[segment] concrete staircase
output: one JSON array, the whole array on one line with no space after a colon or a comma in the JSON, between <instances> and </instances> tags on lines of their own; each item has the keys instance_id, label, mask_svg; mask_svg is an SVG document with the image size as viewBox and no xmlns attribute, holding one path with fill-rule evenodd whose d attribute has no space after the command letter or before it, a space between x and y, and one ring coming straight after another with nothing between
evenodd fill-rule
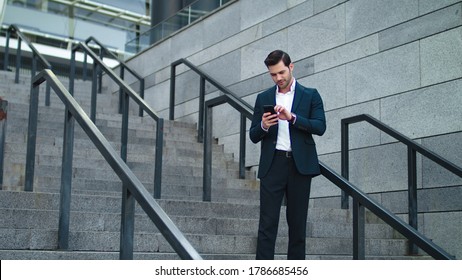
<instances>
[{"instance_id":1,"label":"concrete staircase","mask_svg":"<svg viewBox=\"0 0 462 280\"><path fill-rule=\"evenodd\" d=\"M118 259L121 200L121 182L77 124L74 148L72 206L69 251L57 250L57 238L62 142L64 111L59 99L52 93L51 107L43 107L44 85L41 89L34 192L23 192L30 78L22 76L19 84L14 84L13 73L0 72L0 96L9 101L7 136L5 155L4 185L0 195L0 259ZM202 202L202 144L197 143L195 125L170 121L165 121L162 187L162 198L158 202L201 255L207 259L254 259L258 221L258 184L253 173L248 172L245 180L238 179L238 166L232 155L224 153L222 145L213 144L213 156L212 202ZM352 214L349 210L310 208L309 213L307 244L307 259L352 259ZM147 117L130 116L128 164L150 192L153 193L155 123ZM367 213L366 235L368 239L366 253L371 259L405 259L407 241L388 226L371 214ZM178 257L153 224L137 205L134 247L136 259L174 259ZM117 98L108 93L98 94L97 125L112 144L116 150L120 149L120 136L121 116L117 114ZM74 95L85 110L89 112L90 82L77 81ZM276 251L279 259L284 259L287 245L287 226L282 221ZM281 221L285 220L284 208L281 214ZM66 86L68 81L61 79Z\"/></svg>"}]
</instances>

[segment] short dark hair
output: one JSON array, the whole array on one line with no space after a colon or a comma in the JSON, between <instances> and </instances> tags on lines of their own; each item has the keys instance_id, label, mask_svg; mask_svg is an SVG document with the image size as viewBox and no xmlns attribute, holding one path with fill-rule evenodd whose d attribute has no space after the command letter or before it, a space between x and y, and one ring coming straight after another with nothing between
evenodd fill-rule
<instances>
[{"instance_id":1,"label":"short dark hair","mask_svg":"<svg viewBox=\"0 0 462 280\"><path fill-rule=\"evenodd\" d=\"M277 64L282 60L284 64L284 65L288 67L291 63L291 60L289 55L285 52L281 50L274 50L268 55L264 62L267 67L272 66Z\"/></svg>"}]
</instances>

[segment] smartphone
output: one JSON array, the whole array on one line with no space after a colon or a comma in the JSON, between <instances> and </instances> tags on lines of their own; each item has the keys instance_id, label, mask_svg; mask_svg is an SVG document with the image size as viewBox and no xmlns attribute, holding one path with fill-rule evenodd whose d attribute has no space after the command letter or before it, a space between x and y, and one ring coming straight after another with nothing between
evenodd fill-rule
<instances>
[{"instance_id":1,"label":"smartphone","mask_svg":"<svg viewBox=\"0 0 462 280\"><path fill-rule=\"evenodd\" d=\"M276 114L275 109L274 111L274 106L272 105L264 105L264 110L265 114L267 112L271 112L271 114Z\"/></svg>"}]
</instances>

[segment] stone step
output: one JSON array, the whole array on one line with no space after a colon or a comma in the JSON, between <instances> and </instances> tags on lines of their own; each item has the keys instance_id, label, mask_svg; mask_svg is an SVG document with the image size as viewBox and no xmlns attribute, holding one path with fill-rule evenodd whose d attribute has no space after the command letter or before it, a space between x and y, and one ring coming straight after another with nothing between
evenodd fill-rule
<instances>
[{"instance_id":1,"label":"stone step","mask_svg":"<svg viewBox=\"0 0 462 280\"><path fill-rule=\"evenodd\" d=\"M28 106L30 99L30 83L24 84L22 83L16 84L12 81L4 86L0 86L0 94L6 101L13 102L19 105ZM118 97L115 99L113 94L104 94L97 93L97 107L96 109L97 113L110 114L117 114L119 105ZM74 98L88 115L90 113L91 97L91 84L77 83L74 89ZM50 96L50 106L47 108L60 109L64 109L64 105L58 96L51 89ZM45 87L43 84L40 88L39 99L39 104L43 106L45 105ZM130 115L134 116L138 114L138 106L133 103L130 106ZM64 87L68 89L68 84L63 83Z\"/></svg>"},{"instance_id":2,"label":"stone step","mask_svg":"<svg viewBox=\"0 0 462 280\"><path fill-rule=\"evenodd\" d=\"M178 133L164 133L163 142L164 146L174 148L179 147L190 146L196 150L204 150L202 144L196 142L196 136L183 137ZM62 137L64 133L64 128L59 128L54 130L47 127L39 126L36 141L37 144L49 144L62 146L63 141ZM152 147L156 145L156 139L154 136L155 132L150 132L151 135L138 136L138 131L129 130L127 140L128 146L133 145L143 145ZM12 129L7 129L6 142L9 143L20 143L24 145L27 143L27 131L25 127L16 127ZM121 147L121 131L113 130L109 134L102 129L101 131L106 139L115 147ZM80 128L76 128L74 134L74 143L81 141L86 145L91 147L93 145L87 134L83 132ZM214 152L223 150L223 145L214 145L213 150Z\"/></svg>"},{"instance_id":3,"label":"stone step","mask_svg":"<svg viewBox=\"0 0 462 280\"><path fill-rule=\"evenodd\" d=\"M30 98L30 88L13 84L15 85L9 85L6 87L0 87L1 96L7 101L16 103L25 106L29 106ZM89 106L91 103L91 91L83 90L75 90L73 97L78 102L80 106L89 108ZM109 96L98 94L97 97L97 108L110 107L116 105ZM64 108L63 104L61 100L58 95L52 90L50 92L50 108L60 109ZM39 93L39 105L45 106L45 87L41 87Z\"/></svg>"},{"instance_id":4,"label":"stone step","mask_svg":"<svg viewBox=\"0 0 462 280\"><path fill-rule=\"evenodd\" d=\"M39 102L39 109L38 111L39 119L50 120L55 119L52 117L58 117L64 115L64 108L47 107ZM29 104L17 103L9 100L9 114L18 118L28 119ZM121 114L115 113L108 114L97 112L96 115L96 120L97 124L101 121L112 121L116 123L121 122ZM147 125L149 124L153 125L154 121L151 117L147 116L142 117L136 116L129 116L129 124L143 124ZM170 121L166 120L164 125L168 128ZM174 125L177 127L182 127L179 125ZM47 116L52 116L51 118L47 118ZM192 124L187 124L190 126Z\"/></svg>"},{"instance_id":5,"label":"stone step","mask_svg":"<svg viewBox=\"0 0 462 280\"><path fill-rule=\"evenodd\" d=\"M212 173L214 177L221 177L226 176L235 183L237 188L246 188L254 185L255 181L251 180L244 181L232 179L238 177L238 164L233 162L225 163L215 161L212 165ZM174 162L164 155L162 176L188 176L201 177L203 174L203 166L199 164L180 165L168 164L168 161ZM94 158L90 160L85 157L80 157L76 155L73 159L73 164L74 174L79 169L91 169L100 172L106 172L112 170L110 166L102 156ZM40 173L41 167L48 170L52 169L56 175L60 172L62 164L62 159L61 155L54 156L52 155L37 155L35 166ZM8 166L14 166L14 168L25 169L26 153L9 153L5 156L4 161L5 169L11 168ZM154 156L153 154L150 161L128 161L127 164L136 175L138 172L149 173L154 173ZM255 179L255 173L250 171L246 171L246 178L251 179ZM134 158L132 154L127 158L130 160ZM35 176L42 176L38 172Z\"/></svg>"},{"instance_id":6,"label":"stone step","mask_svg":"<svg viewBox=\"0 0 462 280\"><path fill-rule=\"evenodd\" d=\"M31 75L20 74L18 78L18 83L15 83L15 73L7 71L0 70L0 77L4 82L0 87L7 87L11 86L24 87L30 87L31 83ZM78 91L80 89L91 90L92 80L86 80L86 81L79 79L74 79L74 91ZM65 77L59 76L58 80L65 86L66 90L69 86L69 79ZM45 82L41 86L45 87ZM103 90L108 88L103 86Z\"/></svg>"},{"instance_id":7,"label":"stone step","mask_svg":"<svg viewBox=\"0 0 462 280\"><path fill-rule=\"evenodd\" d=\"M171 186L186 186L190 188L196 187L197 188L202 187L202 177L198 176L194 176L190 177L186 176L162 175L162 182L166 189ZM101 174L92 174L90 169L85 172L78 170L74 172L72 181L79 180L74 178L84 178L86 183L92 181L115 182L120 182L119 177L114 172L101 172ZM60 176L61 168L55 172L47 171L35 176L34 185L41 187L45 187L50 188L54 187L59 189L61 174ZM147 173L133 172L147 188L153 182L154 178L153 173ZM222 186L226 186L226 176L214 176L212 179L212 183L219 184ZM233 191L246 191L242 189L234 188ZM48 174L42 174L47 172L51 172ZM187 184L184 180L188 180ZM37 170L43 170L42 168ZM37 172L37 174L41 172ZM102 174L106 173L106 175Z\"/></svg>"},{"instance_id":8,"label":"stone step","mask_svg":"<svg viewBox=\"0 0 462 280\"><path fill-rule=\"evenodd\" d=\"M17 95L30 95L30 80L25 83L20 81L19 83L15 83L13 78L12 80L8 80L0 85L0 90L7 92L17 93ZM79 81L75 81L74 95L80 97L89 97L91 94L91 83L89 84ZM52 88L50 90L50 98L54 98L59 99ZM41 85L39 89L40 93L45 94L46 89L45 85ZM70 88L68 82L61 81L66 89ZM102 94L98 94L99 96L103 96Z\"/></svg>"},{"instance_id":9,"label":"stone step","mask_svg":"<svg viewBox=\"0 0 462 280\"><path fill-rule=\"evenodd\" d=\"M119 260L119 252L91 251L77 251L55 250L0 250L0 258L3 260ZM134 260L178 260L180 259L176 253L142 253L134 252Z\"/></svg>"},{"instance_id":10,"label":"stone step","mask_svg":"<svg viewBox=\"0 0 462 280\"><path fill-rule=\"evenodd\" d=\"M254 219L258 219L259 205L232 204L230 203L208 202L186 201L159 199L157 201L164 211L170 215L179 216L214 218L218 217L225 218ZM22 209L46 211L44 210L57 211L59 208L59 194L53 193L31 192L19 192L2 190L0 193L0 199L3 203L1 208L8 209ZM120 213L121 199L120 195L112 196L78 195L73 195L71 202L71 211L84 212L115 213ZM324 222L329 221L337 223L352 223L352 215L351 210L324 208L310 208L308 218L309 222ZM370 223L383 224L383 222L370 212L366 211L366 222ZM285 207L282 207L281 214L282 218L284 215ZM137 206L138 214L144 212Z\"/></svg>"},{"instance_id":11,"label":"stone step","mask_svg":"<svg viewBox=\"0 0 462 280\"><path fill-rule=\"evenodd\" d=\"M29 89L25 90L17 89L0 89L0 96L5 100L9 102L22 105L29 106L30 100L30 96ZM45 91L44 89L40 91L39 98L39 112L43 110L42 108L51 108L56 109L63 110L65 107L63 103L59 98L59 97L52 92L50 96L50 106L45 106ZM111 100L106 98L99 98L97 101L97 112L101 113L112 114L117 113L118 104ZM88 114L90 114L91 102L91 97L89 91L84 93L75 93L74 98L77 102L84 110ZM13 93L6 93L8 92L15 92ZM26 112L28 115L28 110Z\"/></svg>"},{"instance_id":12,"label":"stone step","mask_svg":"<svg viewBox=\"0 0 462 280\"><path fill-rule=\"evenodd\" d=\"M114 172L107 162L100 157L95 159L87 159L88 163L85 164L85 157L74 157L73 164L73 178L78 179L80 175L87 179L101 179L114 180L115 176L111 175ZM192 162L189 158L178 159L178 166L173 165L174 161L166 157L163 163L162 178L172 178L187 179L188 177L195 178L203 178L202 164ZM247 171L247 181L239 181L242 179L237 179L239 171L233 168L227 169L227 165L217 163L212 165L212 178L228 178L229 182L237 183L233 188L243 189L250 186L255 187L255 181L250 182L255 176L254 172ZM37 156L36 159L34 177L47 177L60 178L61 174L61 159L57 157L61 155L59 152L58 156ZM21 154L21 158L14 155L10 154L5 158L4 165L4 172L11 172L4 174L5 178L9 177L13 178L23 174L22 170L25 170L25 154ZM150 179L154 173L154 158L150 163L146 163L135 161L130 161L133 157L129 155L127 164L135 174L141 176L142 181L146 178ZM187 180L188 185L194 185L192 182ZM10 173L16 172L20 174ZM108 175L103 173L109 173Z\"/></svg>"},{"instance_id":13,"label":"stone step","mask_svg":"<svg viewBox=\"0 0 462 280\"><path fill-rule=\"evenodd\" d=\"M252 236L217 235L191 234L185 234L186 238L200 254L253 254L256 250L256 237ZM3 237L0 241L0 249L19 250L57 250L57 230L46 229L42 230L34 229L0 229L0 233ZM83 231L69 231L69 249L79 251L120 251L120 232ZM307 237L306 254L333 254L348 255L352 254L352 238L315 238ZM387 256L406 255L407 241L396 239L366 239L366 254ZM134 240L134 251L141 252L156 252L173 253L174 251L165 239L158 233L135 233ZM284 254L287 250L287 237L278 237L275 250L279 254Z\"/></svg>"},{"instance_id":14,"label":"stone step","mask_svg":"<svg viewBox=\"0 0 462 280\"><path fill-rule=\"evenodd\" d=\"M62 137L64 128L64 110L58 114L54 115L46 115L48 112L43 112L44 114L39 115L37 138L47 136ZM171 121L165 121L164 126L164 138L166 142L174 141L178 141L200 145L197 141L197 133L194 128L188 127L177 127L170 125ZM156 135L156 127L154 123L144 122L129 122L128 134L129 138L129 143L139 138L147 138L145 141L150 144L153 143ZM27 132L28 120L28 116L16 117L9 110L8 117L8 132L7 136L10 134L20 137L10 137L13 139L24 139ZM106 138L115 141L120 141L121 133L121 121L97 119L96 124ZM88 138L78 124L75 125L75 138Z\"/></svg>"},{"instance_id":15,"label":"stone step","mask_svg":"<svg viewBox=\"0 0 462 280\"><path fill-rule=\"evenodd\" d=\"M2 70L0 70L0 78L7 79L14 81L15 77L15 72L8 70L10 71L6 71ZM19 83L25 83L29 84L31 80L31 76L30 73L22 73L20 72L18 77L19 79ZM68 84L69 79L68 77L58 76L58 79L63 82L63 83ZM75 79L75 83L91 83L91 80L86 79L88 80L85 81L81 79Z\"/></svg>"},{"instance_id":16,"label":"stone step","mask_svg":"<svg viewBox=\"0 0 462 280\"><path fill-rule=\"evenodd\" d=\"M84 251L66 251L62 250L58 251L42 250L24 251L26 250L0 250L0 259L5 260L119 260L119 252ZM160 253L134 252L134 260L178 260L180 259L176 253ZM201 254L201 257L205 260L255 260L255 254ZM430 260L431 258L427 256L366 256L366 260ZM306 255L306 260L352 260L352 255L330 255L320 254L318 255ZM275 260L286 260L286 255L275 255Z\"/></svg>"},{"instance_id":17,"label":"stone step","mask_svg":"<svg viewBox=\"0 0 462 280\"><path fill-rule=\"evenodd\" d=\"M42 107L39 111L38 126L38 137L45 135L62 136L63 130L64 110L46 107ZM20 133L25 135L28 123L28 105L23 105L14 103L10 103L8 111L9 119L9 133ZM138 138L146 138L155 139L156 127L154 120L147 117L141 118L136 116L129 118L129 136L132 140ZM164 121L164 128L165 138L170 140L174 139L191 142L197 142L197 136L195 135L195 125L188 124L172 125L170 121ZM120 141L121 115L114 116L103 114L97 114L96 123L106 137L115 139ZM78 124L76 124L76 137L87 137L82 131Z\"/></svg>"},{"instance_id":18,"label":"stone step","mask_svg":"<svg viewBox=\"0 0 462 280\"><path fill-rule=\"evenodd\" d=\"M62 137L64 130L63 123L54 123L37 123L37 138L54 137ZM144 130L133 127L128 127L128 143L132 143L133 141L137 141L137 138L143 138L141 144L154 144L156 136L156 129L150 130ZM171 141L178 141L199 146L200 143L197 143L197 136L193 134L192 135L184 136L178 132L167 132L164 133L164 143ZM18 139L24 139L27 133L27 126L28 122L18 123L14 120L8 122L7 138L10 133ZM102 126L97 126L101 133L110 141L115 141L120 142L121 136L121 128ZM88 136L83 131L77 123L74 132L76 139L88 139ZM64 115L58 118L64 120Z\"/></svg>"},{"instance_id":19,"label":"stone step","mask_svg":"<svg viewBox=\"0 0 462 280\"><path fill-rule=\"evenodd\" d=\"M180 162L186 162L195 163L195 166L202 166L203 156L203 151L200 146L196 146L195 150L179 147L170 147L170 145L165 145L163 151L163 160L165 163L174 162L176 158ZM155 151L154 153L155 147L135 144L128 144L127 147L128 161L137 161L135 157L140 156L143 161L152 162L154 161ZM73 153L74 157L84 157L89 159L89 160L102 158L99 152L95 147L93 143L85 142L75 142ZM49 156L53 156L58 157L62 156L62 141L57 140L53 143L46 144L36 143L36 155ZM26 155L27 147L22 143L11 143L7 142L5 145L5 154L10 153L16 156L23 154ZM228 161L233 159L232 154L222 154L222 146L216 146L212 155L213 162L223 160ZM119 144L112 144L112 148L118 151L120 146Z\"/></svg>"},{"instance_id":20,"label":"stone step","mask_svg":"<svg viewBox=\"0 0 462 280\"><path fill-rule=\"evenodd\" d=\"M120 197L122 186L121 180L112 181L93 179L88 179L74 178L72 181L72 193L80 195ZM257 190L246 190L229 188L222 179L217 179L213 178L212 196L214 201L240 203L257 204L259 195ZM163 177L162 198L168 199L183 200L202 201L202 179L196 180L196 185L185 184L184 182L172 181ZM61 177L36 177L34 180L34 191L37 192L60 194ZM3 190L19 192L24 190L24 185L13 185L7 183L3 185ZM149 193L153 193L153 181L148 182L142 182ZM21 182L25 179L21 176L15 179ZM8 176L4 181L8 182ZM24 174L24 169L21 173Z\"/></svg>"},{"instance_id":21,"label":"stone step","mask_svg":"<svg viewBox=\"0 0 462 280\"><path fill-rule=\"evenodd\" d=\"M186 183L184 178L178 178L178 176L162 176L162 198L201 201L203 193L202 177L193 177L187 178L190 182ZM239 188L234 186L224 178L212 177L212 197L213 201L226 202L258 204L259 198L259 191L257 187L251 189L243 187ZM100 178L93 179L89 178L84 179L80 178L72 178L72 190L74 193L91 195L110 195L119 197L122 189L122 182L117 178L112 181ZM56 177L34 177L34 191L56 193L60 193L61 179L57 174ZM149 178L142 182L149 193L153 193L154 189L153 178ZM23 185L4 184L3 190L20 191L24 189ZM13 180L7 177L3 181L8 182ZM22 177L16 181L22 181ZM142 178L142 176L137 177Z\"/></svg>"},{"instance_id":22,"label":"stone step","mask_svg":"<svg viewBox=\"0 0 462 280\"><path fill-rule=\"evenodd\" d=\"M170 216L172 220L183 233L192 234L225 235L248 236L255 236L258 230L258 219L250 219L211 217ZM42 230L51 229L58 229L59 212L54 210L3 209L0 208L0 215L2 218L2 223L0 228L11 229L38 229ZM101 231L118 232L120 228L121 215L117 213L77 212L71 212L70 231ZM351 223L342 223L326 221L307 222L307 237L330 238L352 238L352 232L353 228ZM388 239L399 238L395 231L385 224L366 224L366 236L370 236L376 239ZM135 231L140 232L159 233L159 231L148 217L143 214L137 214L135 218ZM286 223L281 223L278 236L288 237L288 229Z\"/></svg>"}]
</instances>

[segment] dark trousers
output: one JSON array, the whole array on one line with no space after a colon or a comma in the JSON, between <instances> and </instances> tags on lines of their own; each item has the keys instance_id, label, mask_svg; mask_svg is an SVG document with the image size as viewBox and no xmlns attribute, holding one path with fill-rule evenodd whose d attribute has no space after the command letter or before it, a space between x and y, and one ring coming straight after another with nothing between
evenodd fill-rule
<instances>
[{"instance_id":1,"label":"dark trousers","mask_svg":"<svg viewBox=\"0 0 462 280\"><path fill-rule=\"evenodd\" d=\"M260 214L256 260L274 259L276 238L278 229L280 210L284 195L286 195L287 202L286 217L289 230L288 259L305 259L306 231L306 227L308 207L312 176L300 174L297 170L292 157L288 157L280 153L276 153L271 167L268 173L265 177L260 179Z\"/></svg>"}]
</instances>

